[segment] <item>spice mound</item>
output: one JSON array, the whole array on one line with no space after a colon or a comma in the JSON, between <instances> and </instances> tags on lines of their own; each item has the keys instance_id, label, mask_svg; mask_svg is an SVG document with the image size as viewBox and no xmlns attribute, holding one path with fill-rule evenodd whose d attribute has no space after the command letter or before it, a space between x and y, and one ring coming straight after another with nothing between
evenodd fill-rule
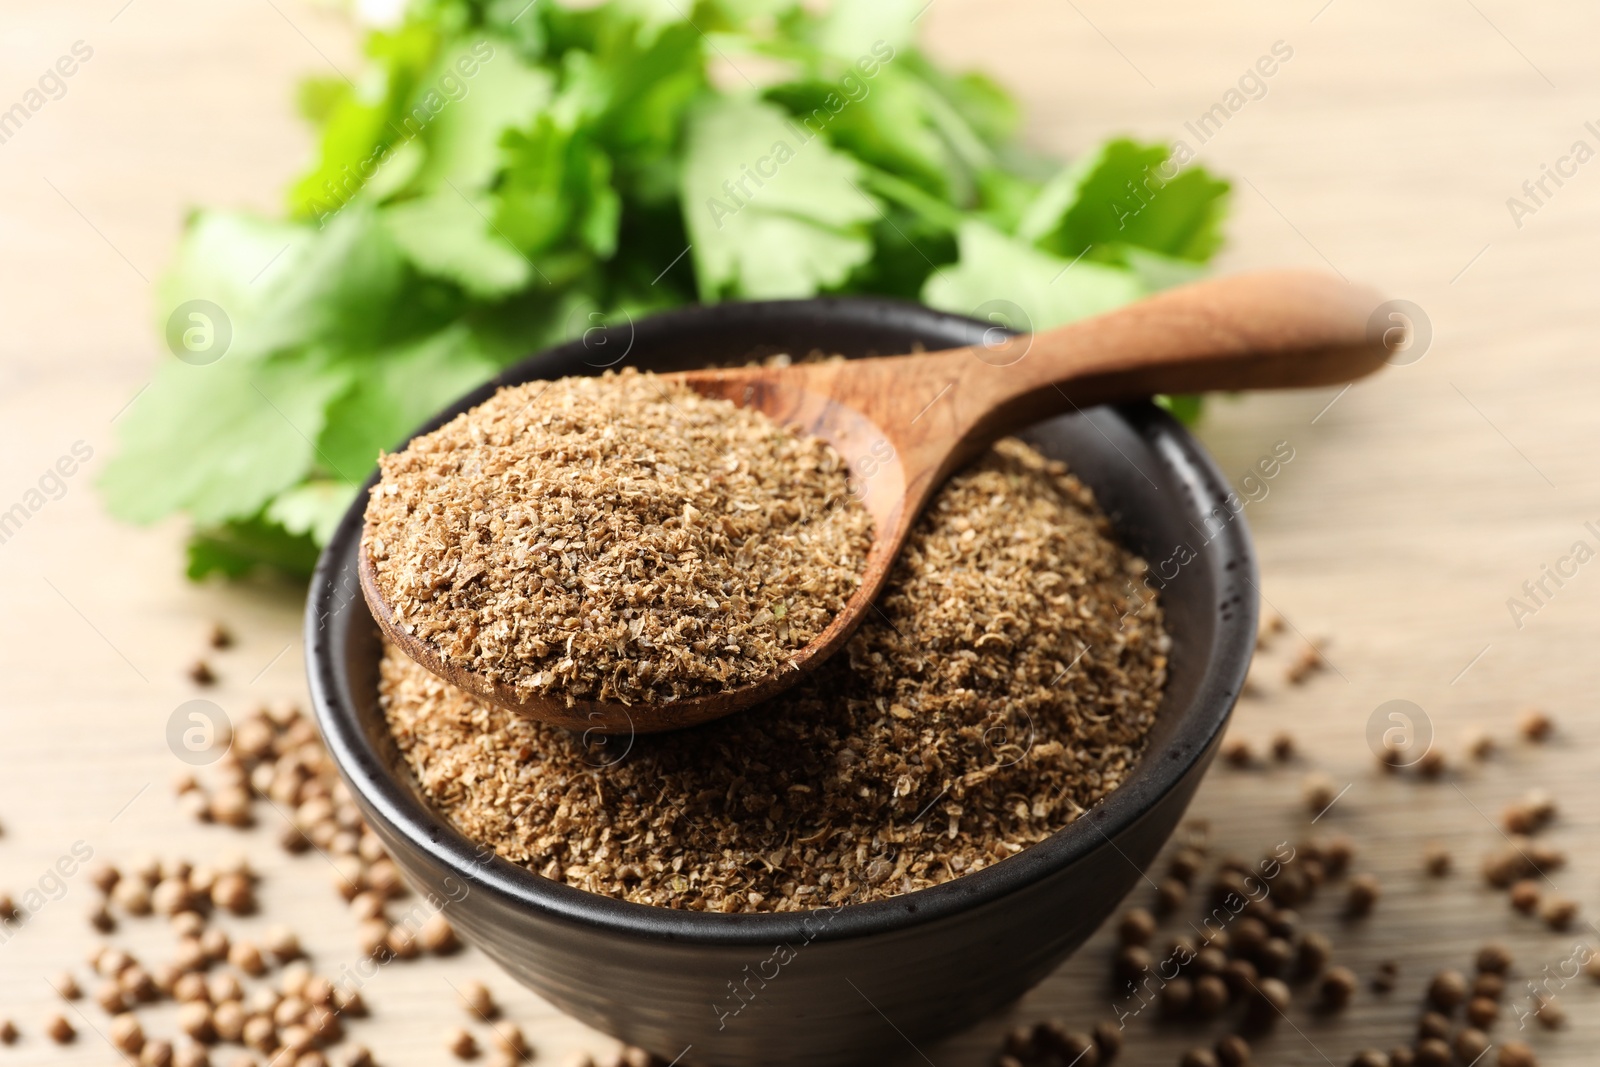
<instances>
[{"instance_id":1,"label":"spice mound","mask_svg":"<svg viewBox=\"0 0 1600 1067\"><path fill-rule=\"evenodd\" d=\"M406 632L432 644L446 663L531 695L655 704L745 685L782 667L829 624L858 586L870 540L871 518L848 490L846 463L823 441L786 430L766 416L645 373L627 372L513 386L381 461L381 479L368 501L364 543L381 592Z\"/></svg>"},{"instance_id":2,"label":"spice mound","mask_svg":"<svg viewBox=\"0 0 1600 1067\"><path fill-rule=\"evenodd\" d=\"M380 666L380 698L393 736L428 800L465 835L544 876L591 892L657 906L726 912L799 910L882 899L975 872L1050 836L1119 786L1143 750L1165 686L1168 646L1158 601L1145 590L1145 563L1117 545L1090 492L1058 464L1009 439L950 479L920 518L879 602L848 646L792 690L738 715L674 733L595 739L518 717L454 688L391 647Z\"/></svg>"}]
</instances>

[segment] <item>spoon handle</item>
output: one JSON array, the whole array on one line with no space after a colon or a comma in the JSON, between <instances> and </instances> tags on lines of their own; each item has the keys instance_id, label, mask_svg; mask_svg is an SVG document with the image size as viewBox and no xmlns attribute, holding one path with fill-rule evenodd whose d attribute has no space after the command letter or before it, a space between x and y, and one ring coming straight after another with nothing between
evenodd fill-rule
<instances>
[{"instance_id":1,"label":"spoon handle","mask_svg":"<svg viewBox=\"0 0 1600 1067\"><path fill-rule=\"evenodd\" d=\"M979 447L1011 427L1101 403L1134 400L1155 394L1311 387L1350 381L1379 369L1390 352L1367 326L1381 299L1377 294L1326 274L1306 271L1272 271L1210 280L1170 290L1133 305L1047 331L927 356L916 376L941 385L951 382L949 411L928 410L933 422L919 435L943 452L954 438Z\"/></svg>"}]
</instances>

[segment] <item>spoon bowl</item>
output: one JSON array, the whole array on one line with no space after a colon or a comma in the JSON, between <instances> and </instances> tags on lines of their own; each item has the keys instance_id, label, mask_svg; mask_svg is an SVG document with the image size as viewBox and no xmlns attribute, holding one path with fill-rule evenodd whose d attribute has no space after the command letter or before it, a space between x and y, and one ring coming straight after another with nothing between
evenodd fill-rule
<instances>
[{"instance_id":1,"label":"spoon bowl","mask_svg":"<svg viewBox=\"0 0 1600 1067\"><path fill-rule=\"evenodd\" d=\"M826 628L779 669L750 684L661 704L637 705L526 693L446 661L434 645L405 631L380 593L370 555L362 551L358 569L363 592L384 634L416 662L461 688L531 718L589 732L634 734L687 727L748 708L783 691L841 647L871 610L922 507L949 474L1008 431L1048 416L1162 393L1314 387L1350 381L1378 370L1392 353L1367 324L1380 299L1375 293L1319 272L1273 271L1195 283L1102 315L1032 335L997 334L976 345L920 355L684 372L672 376L703 395L722 398L828 442L850 467L852 493L874 520L873 537L859 587Z\"/></svg>"}]
</instances>

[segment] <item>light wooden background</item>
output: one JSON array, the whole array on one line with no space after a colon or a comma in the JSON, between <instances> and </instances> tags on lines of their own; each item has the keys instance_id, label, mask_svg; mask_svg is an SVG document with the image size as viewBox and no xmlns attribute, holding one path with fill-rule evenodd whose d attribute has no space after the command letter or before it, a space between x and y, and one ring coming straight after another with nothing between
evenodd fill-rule
<instances>
[{"instance_id":1,"label":"light wooden background","mask_svg":"<svg viewBox=\"0 0 1600 1067\"><path fill-rule=\"evenodd\" d=\"M1385 1003L1363 992L1343 1025L1304 1015L1261 1048L1260 1062L1343 1065L1357 1046L1401 1041L1427 968L1463 963L1486 935L1511 939L1525 973L1559 963L1582 933L1558 938L1513 915L1471 872L1499 836L1489 822L1507 800L1535 783L1553 787L1563 803L1555 838L1575 853L1555 882L1598 916L1594 766L1600 734L1591 654L1600 635L1600 563L1584 569L1518 631L1505 602L1600 519L1596 456L1600 368L1594 358L1595 258L1600 247L1600 162L1588 164L1518 229L1504 201L1570 147L1600 115L1599 8L1489 0L1259 0L1230 4L934 0L921 22L939 56L993 70L1026 102L1032 142L1068 154L1118 131L1193 139L1183 129L1280 39L1295 55L1200 153L1238 183L1226 266L1327 265L1422 305L1435 333L1425 359L1336 394L1266 396L1214 403L1203 434L1226 470L1237 474L1283 439L1296 456L1248 514L1262 553L1265 593L1302 634L1327 638L1332 669L1301 690L1281 685L1287 641L1261 667L1263 697L1241 705L1237 728L1250 737L1291 730L1307 754L1298 767L1250 774L1217 770L1195 804L1224 846L1251 853L1306 831L1299 780L1315 764L1351 787L1320 825L1354 833L1388 889L1378 915L1358 928L1339 927L1321 901L1312 919L1339 934L1339 956L1365 973L1384 956L1402 960L1402 989ZM182 673L213 617L229 621L242 642L215 661L224 679L215 697L229 709L303 693L296 592L272 587L191 587L179 577L181 528L122 529L103 516L90 480L113 445L112 419L146 382L159 353L149 281L164 268L186 208L201 203L270 208L309 148L288 104L295 77L355 65L351 34L338 18L294 0L10 0L0 12L0 108L79 39L95 56L0 154L0 502L6 507L79 439L95 449L91 466L1 549L0 887L20 893L77 839L107 857L183 853L199 860L239 845L233 832L185 824L167 786L179 766L163 743L167 715L193 692ZM485 973L546 1058L607 1044L469 957L387 968L369 990L377 1015L356 1030L391 1065L441 1063L438 1033L458 1021L445 982ZM27 1031L0 1063L110 1063L117 1057L91 1033L63 1052L37 1036L52 999L43 979L85 952L90 888L81 878L0 949L0 1008ZM1544 704L1560 721L1559 743L1540 750L1513 744L1495 761L1428 787L1377 775L1363 734L1370 711L1392 697L1421 704L1448 750L1472 722L1509 734L1515 707ZM353 959L351 926L320 861L264 849L266 917L292 918L322 964ZM1099 940L1019 1006L1019 1020L1054 1013L1084 1025L1109 1012ZM1569 1031L1534 1037L1546 1064L1592 1062L1600 988L1568 989ZM941 1067L987 1063L1005 1019L907 1057ZM1174 1063L1184 1035L1136 1021L1127 1063ZM1431 885L1417 871L1422 842L1446 841L1466 873Z\"/></svg>"}]
</instances>

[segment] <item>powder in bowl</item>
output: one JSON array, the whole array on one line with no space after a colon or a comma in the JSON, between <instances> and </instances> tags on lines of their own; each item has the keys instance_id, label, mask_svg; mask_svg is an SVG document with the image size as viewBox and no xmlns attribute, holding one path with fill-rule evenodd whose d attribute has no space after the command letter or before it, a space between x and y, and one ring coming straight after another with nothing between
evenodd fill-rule
<instances>
[{"instance_id":1,"label":"powder in bowl","mask_svg":"<svg viewBox=\"0 0 1600 1067\"><path fill-rule=\"evenodd\" d=\"M388 724L425 797L464 834L537 873L591 892L657 906L726 912L791 911L883 899L977 871L1044 839L1069 824L1121 784L1144 748L1165 688L1168 644L1158 599L1142 592L1145 563L1117 544L1090 491L1057 463L1010 439L953 476L919 519L882 595L847 648L785 694L741 713L688 730L603 740L521 718L452 687L390 647L380 667L380 699Z\"/></svg>"}]
</instances>

